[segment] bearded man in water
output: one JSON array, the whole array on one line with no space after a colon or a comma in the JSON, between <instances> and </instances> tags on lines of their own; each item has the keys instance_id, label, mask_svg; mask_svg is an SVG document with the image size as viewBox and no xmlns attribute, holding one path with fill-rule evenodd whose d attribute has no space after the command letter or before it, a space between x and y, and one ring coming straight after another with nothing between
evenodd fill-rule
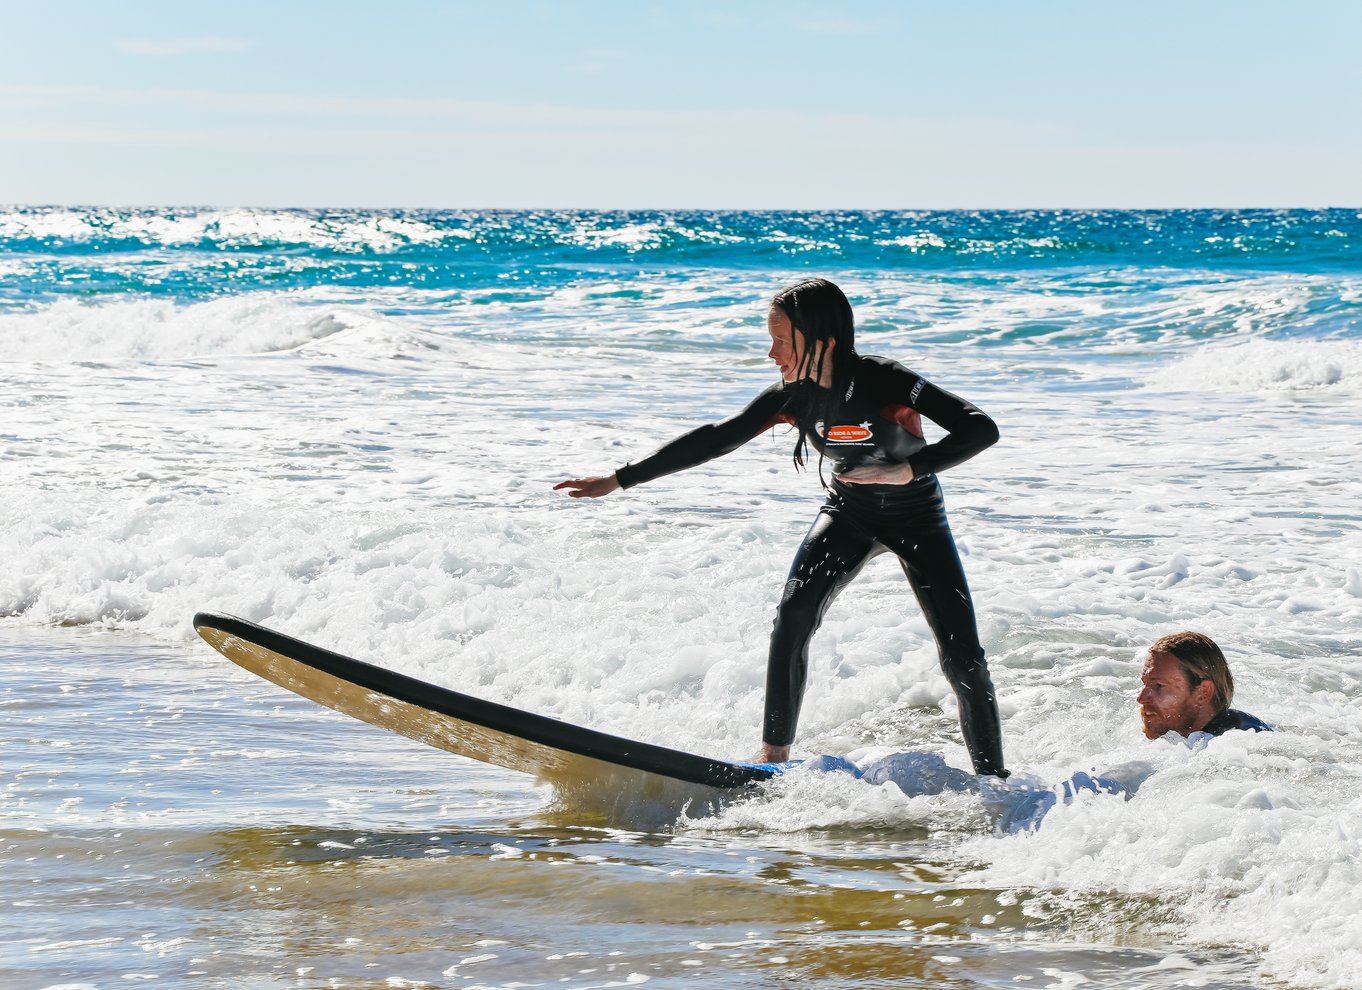
<instances>
[{"instance_id":1,"label":"bearded man in water","mask_svg":"<svg viewBox=\"0 0 1362 990\"><path fill-rule=\"evenodd\" d=\"M1271 731L1271 727L1254 716L1230 707L1233 696L1233 679L1222 651L1215 642L1203 634L1187 631L1163 636L1149 648L1141 678L1143 687L1137 697L1144 733L1148 739L1160 738L1171 731L1186 738L1197 731L1216 736L1230 730Z\"/></svg>"}]
</instances>

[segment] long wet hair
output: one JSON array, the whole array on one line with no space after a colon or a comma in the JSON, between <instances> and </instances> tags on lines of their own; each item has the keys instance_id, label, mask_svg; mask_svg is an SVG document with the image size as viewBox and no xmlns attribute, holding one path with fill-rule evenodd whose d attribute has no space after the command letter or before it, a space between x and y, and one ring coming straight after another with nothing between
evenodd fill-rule
<instances>
[{"instance_id":1,"label":"long wet hair","mask_svg":"<svg viewBox=\"0 0 1362 990\"><path fill-rule=\"evenodd\" d=\"M796 467L804 467L807 457L808 437L812 436L819 421L828 423L851 385L857 358L854 341L854 317L851 305L840 288L828 279L811 278L785 288L772 297L772 306L778 308L789 318L796 333L792 342L797 354L794 392L787 410L794 416L799 436L792 456ZM825 390L816 385L822 380L829 355L829 342L836 342L831 351L831 387ZM817 342L825 344L814 358Z\"/></svg>"},{"instance_id":2,"label":"long wet hair","mask_svg":"<svg viewBox=\"0 0 1362 990\"><path fill-rule=\"evenodd\" d=\"M1221 648L1209 637L1198 632L1185 631L1164 636L1156 641L1149 649L1150 653L1162 652L1173 656L1181 666L1190 688L1195 689L1201 682L1210 680L1214 688L1212 704L1217 714L1227 710L1232 703L1234 690L1233 678Z\"/></svg>"}]
</instances>

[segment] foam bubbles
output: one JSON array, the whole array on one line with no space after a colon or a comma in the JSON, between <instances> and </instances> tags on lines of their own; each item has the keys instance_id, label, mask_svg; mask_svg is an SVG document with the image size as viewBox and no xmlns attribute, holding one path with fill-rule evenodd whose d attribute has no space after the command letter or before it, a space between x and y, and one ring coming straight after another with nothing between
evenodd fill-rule
<instances>
[{"instance_id":1,"label":"foam bubbles","mask_svg":"<svg viewBox=\"0 0 1362 990\"><path fill-rule=\"evenodd\" d=\"M232 297L185 306L166 300L121 301L96 305L64 299L40 310L0 313L0 333L6 342L3 361L46 362L157 361L226 354L249 354L288 350L347 330L344 314L297 306L268 297Z\"/></svg>"},{"instance_id":2,"label":"foam bubbles","mask_svg":"<svg viewBox=\"0 0 1362 990\"><path fill-rule=\"evenodd\" d=\"M1291 734L1233 733L1192 747L1161 742L1139 747L1150 771L1136 795L1082 792L1073 801L1056 803L1032 829L968 842L967 853L987 861L987 867L965 879L1033 888L1168 899L1176 932L1206 944L1242 942L1247 932L1263 947L1266 970L1321 986L1345 985L1362 956L1362 941L1354 924L1362 905L1356 893L1362 878L1356 835L1358 800L1320 787L1315 760L1346 759L1347 789L1362 784L1362 776L1354 768L1354 744L1328 755L1318 741Z\"/></svg>"},{"instance_id":3,"label":"foam bubbles","mask_svg":"<svg viewBox=\"0 0 1362 990\"><path fill-rule=\"evenodd\" d=\"M1207 390L1230 393L1310 391L1337 387L1355 391L1362 387L1362 345L1354 341L1284 341L1256 339L1227 346L1206 346L1178 359L1154 377L1151 384L1162 389Z\"/></svg>"},{"instance_id":4,"label":"foam bubbles","mask_svg":"<svg viewBox=\"0 0 1362 990\"><path fill-rule=\"evenodd\" d=\"M73 210L54 208L0 213L0 239L48 242L133 241L160 247L186 247L209 244L232 248L250 248L298 245L316 249L355 253L387 253L412 246L464 240L473 235L462 227L442 228L411 217L366 213L243 209L221 210L125 210L113 209Z\"/></svg>"},{"instance_id":5,"label":"foam bubbles","mask_svg":"<svg viewBox=\"0 0 1362 990\"><path fill-rule=\"evenodd\" d=\"M1276 980L1334 986L1356 973L1362 697L1362 550L1356 277L1147 268L913 270L851 263L880 223L884 239L954 235L983 217L850 219L842 232L814 217L594 218L555 213L484 217L470 241L468 217L323 216L285 211L21 212L28 235L52 241L23 256L40 283L72 237L157 244L202 275L224 259L220 245L304 244L314 252L260 250L271 277L231 283L207 274L213 293L18 304L1 316L0 537L0 610L11 624L93 625L132 630L183 647L188 664L221 663L192 636L193 611L221 609L445 686L616 733L723 757L750 757L758 743L767 637L785 569L822 496L816 476L789 470L790 436L762 436L723 459L598 502L572 502L549 489L563 478L608 471L692 427L732 413L772 381L761 322L768 293L822 251L846 265L866 351L897 357L996 416L1003 442L942 478L999 691L1012 784L988 792L970 787L953 697L910 589L892 560L875 559L836 602L814 644L798 752L856 756L862 773L792 773L723 807L691 808L679 828L724 833L902 829L974 870L969 881L988 891L1032 890L1059 903L1095 892L1116 901L1114 924L1147 932L1150 902L1168 917L1159 934L1179 946L1250 945ZM1179 627L1202 629L1224 644L1236 673L1237 704L1279 727L1272 737L1227 736L1196 747L1142 739L1133 702L1144 646ZM999 828L1009 809L1084 772L1098 778L1124 766L1135 794L1080 789L1021 830ZM1027 215L976 239L1053 256L1063 219ZM378 253L432 244L438 230L451 285L422 287L424 268L389 270ZM652 269L606 260L733 248L743 265ZM334 250L378 283L306 284L357 270L312 265ZM509 243L520 253L488 275L456 253L469 244L494 262ZM800 259L780 273L752 267L754 229L768 257ZM931 240L871 246L919 265ZM117 264L91 252L73 262L101 272ZM742 248L704 240L710 229L746 239ZM563 272L587 253L601 270Z\"/></svg>"}]
</instances>

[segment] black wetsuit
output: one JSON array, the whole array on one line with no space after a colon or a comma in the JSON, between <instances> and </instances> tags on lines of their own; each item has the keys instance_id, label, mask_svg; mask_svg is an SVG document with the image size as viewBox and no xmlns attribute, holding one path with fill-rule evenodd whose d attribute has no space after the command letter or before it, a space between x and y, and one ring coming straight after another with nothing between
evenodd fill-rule
<instances>
[{"instance_id":1,"label":"black wetsuit","mask_svg":"<svg viewBox=\"0 0 1362 990\"><path fill-rule=\"evenodd\" d=\"M976 772L1005 776L997 706L963 569L947 522L937 472L970 458L999 438L995 423L970 403L936 387L902 365L884 358L858 356L850 386L836 398L809 381L771 386L733 418L693 430L636 463L623 466L615 474L624 489L693 466L733 450L779 423L796 424L796 410L830 398L830 423L819 422L807 441L841 473L858 466L910 464L915 478L910 484L848 484L834 478L826 501L795 556L778 609L770 647L763 739L770 745L789 745L794 738L807 672L809 642L833 599L871 557L887 550L896 553L934 634L943 671L958 697L963 734ZM926 416L948 432L938 443L925 442L919 417Z\"/></svg>"},{"instance_id":2,"label":"black wetsuit","mask_svg":"<svg viewBox=\"0 0 1362 990\"><path fill-rule=\"evenodd\" d=\"M1254 716L1245 712L1233 709L1225 709L1212 718L1200 731L1216 736L1230 730L1263 731L1273 731L1271 726Z\"/></svg>"}]
</instances>

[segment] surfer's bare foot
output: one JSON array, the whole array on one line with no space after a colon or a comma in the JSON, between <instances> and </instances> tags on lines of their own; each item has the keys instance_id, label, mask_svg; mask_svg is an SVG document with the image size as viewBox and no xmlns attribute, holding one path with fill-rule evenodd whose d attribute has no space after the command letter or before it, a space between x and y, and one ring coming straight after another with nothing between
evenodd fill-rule
<instances>
[{"instance_id":1,"label":"surfer's bare foot","mask_svg":"<svg viewBox=\"0 0 1362 990\"><path fill-rule=\"evenodd\" d=\"M752 762L763 763L779 763L788 761L790 752L790 746L775 746L763 743L762 748Z\"/></svg>"}]
</instances>

